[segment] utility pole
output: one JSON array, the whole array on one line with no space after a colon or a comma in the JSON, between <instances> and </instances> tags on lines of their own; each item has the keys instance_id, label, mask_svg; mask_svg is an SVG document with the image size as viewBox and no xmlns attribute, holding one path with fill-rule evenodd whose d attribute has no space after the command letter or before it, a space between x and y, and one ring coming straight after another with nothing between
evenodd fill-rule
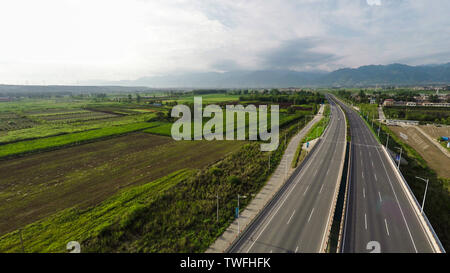
<instances>
[{"instance_id":1,"label":"utility pole","mask_svg":"<svg viewBox=\"0 0 450 273\"><path fill-rule=\"evenodd\" d=\"M371 127L373 128L374 114L372 112L372 123Z\"/></svg>"},{"instance_id":2,"label":"utility pole","mask_svg":"<svg viewBox=\"0 0 450 273\"><path fill-rule=\"evenodd\" d=\"M416 178L420 179L426 182L426 186L424 195L421 209L421 213L423 214L423 210L426 196L428 186L429 180L428 178L426 179L419 177L416 176Z\"/></svg>"},{"instance_id":3,"label":"utility pole","mask_svg":"<svg viewBox=\"0 0 450 273\"><path fill-rule=\"evenodd\" d=\"M239 216L240 213L239 204L239 199L240 197L245 199L246 198L245 194L244 196L240 196L238 193L237 198L238 198L237 201L237 215L238 231L238 235L240 232Z\"/></svg>"},{"instance_id":4,"label":"utility pole","mask_svg":"<svg viewBox=\"0 0 450 273\"><path fill-rule=\"evenodd\" d=\"M218 191L216 196L217 198L217 205L216 220L218 223L219 219L219 198Z\"/></svg>"},{"instance_id":5,"label":"utility pole","mask_svg":"<svg viewBox=\"0 0 450 273\"><path fill-rule=\"evenodd\" d=\"M239 212L240 214L239 207L239 197L240 197L238 193L237 198L238 198L237 201L237 216L238 230L238 234L240 233L239 218Z\"/></svg>"},{"instance_id":6,"label":"utility pole","mask_svg":"<svg viewBox=\"0 0 450 273\"><path fill-rule=\"evenodd\" d=\"M287 178L287 169L288 161L286 157L285 170L285 181Z\"/></svg>"},{"instance_id":7,"label":"utility pole","mask_svg":"<svg viewBox=\"0 0 450 273\"><path fill-rule=\"evenodd\" d=\"M397 166L399 170L400 166L402 151L402 147L398 148L400 147L395 147L398 149L400 149L400 153L399 157L398 166Z\"/></svg>"},{"instance_id":8,"label":"utility pole","mask_svg":"<svg viewBox=\"0 0 450 273\"><path fill-rule=\"evenodd\" d=\"M386 148L387 150L388 148L389 134L387 134Z\"/></svg>"}]
</instances>

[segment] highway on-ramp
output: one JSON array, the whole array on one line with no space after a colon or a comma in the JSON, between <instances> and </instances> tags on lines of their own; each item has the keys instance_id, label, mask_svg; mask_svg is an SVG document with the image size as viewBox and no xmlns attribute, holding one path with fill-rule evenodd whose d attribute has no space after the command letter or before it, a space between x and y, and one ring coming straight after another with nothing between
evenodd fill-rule
<instances>
[{"instance_id":1,"label":"highway on-ramp","mask_svg":"<svg viewBox=\"0 0 450 273\"><path fill-rule=\"evenodd\" d=\"M396 174L392 163L366 124L356 112L341 102L338 102L347 114L351 132L351 166L347 208L341 252L372 252L375 246L381 252L435 252L429 235L428 236L418 214L407 195L403 183Z\"/></svg>"},{"instance_id":2,"label":"highway on-ramp","mask_svg":"<svg viewBox=\"0 0 450 273\"><path fill-rule=\"evenodd\" d=\"M228 251L232 252L283 253L308 252L323 252L326 245L342 173L342 169L345 153L345 136L346 128L344 115L341 109L331 101L331 116L329 125L322 138L299 171L295 172L288 180L286 186L282 188L276 198L256 217L254 222L245 230Z\"/></svg>"}]
</instances>

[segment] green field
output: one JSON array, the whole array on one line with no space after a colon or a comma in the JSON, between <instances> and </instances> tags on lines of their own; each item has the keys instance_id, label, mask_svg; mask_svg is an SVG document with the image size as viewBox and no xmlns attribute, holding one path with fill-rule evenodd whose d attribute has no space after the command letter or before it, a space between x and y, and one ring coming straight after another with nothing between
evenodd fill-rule
<instances>
[{"instance_id":1,"label":"green field","mask_svg":"<svg viewBox=\"0 0 450 273\"><path fill-rule=\"evenodd\" d=\"M25 252L64 252L68 241L80 241L83 252L203 252L227 227L234 220L235 195L245 193L250 197L241 201L241 208L245 207L266 182L279 163L286 147L283 140L274 152L261 152L259 142L237 141L175 141L170 137L173 120L168 114L175 103L193 103L193 93L162 93L157 96L150 94L138 100L136 94L108 94L103 97L92 94L87 94L39 99L22 98L15 101L0 104L0 116L4 115L7 126L0 135L0 252L22 252L19 228ZM284 107L280 111L280 139L288 139L301 129L317 109L315 102L324 98L314 93L302 93L300 97L309 102L298 109ZM203 104L238 102L240 96L222 93L194 95L203 97ZM219 221L216 221L216 194L220 195ZM21 118L16 127L11 121L13 117ZM245 121L248 128L248 114Z\"/></svg>"},{"instance_id":2,"label":"green field","mask_svg":"<svg viewBox=\"0 0 450 273\"><path fill-rule=\"evenodd\" d=\"M25 141L2 145L0 147L0 158L9 157L22 154L53 149L83 143L108 137L120 135L145 129L154 126L150 123L134 123L125 125L108 127L76 133L68 134L57 136Z\"/></svg>"},{"instance_id":3,"label":"green field","mask_svg":"<svg viewBox=\"0 0 450 273\"><path fill-rule=\"evenodd\" d=\"M202 103L205 104L212 104L216 103L225 102L238 101L239 99L239 95L219 94L204 94L194 95L190 94L190 95L181 96L176 99L179 104L194 103L194 97L202 97Z\"/></svg>"}]
</instances>

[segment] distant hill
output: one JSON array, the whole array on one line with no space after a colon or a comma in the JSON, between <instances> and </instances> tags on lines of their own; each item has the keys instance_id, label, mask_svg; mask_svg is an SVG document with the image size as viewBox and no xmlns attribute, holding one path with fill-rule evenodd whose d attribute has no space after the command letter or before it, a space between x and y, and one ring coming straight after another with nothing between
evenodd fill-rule
<instances>
[{"instance_id":1,"label":"distant hill","mask_svg":"<svg viewBox=\"0 0 450 273\"><path fill-rule=\"evenodd\" d=\"M269 87L283 87L296 86L308 84L314 84L318 79L326 74L325 72L299 72L287 70L267 70L263 71L236 71L220 73L216 72L202 73L190 73L178 75L172 75L153 77L145 77L132 81L125 81L115 82L115 84L122 85L137 85L155 87L166 87L209 88L231 88L252 87L256 88Z\"/></svg>"},{"instance_id":2,"label":"distant hill","mask_svg":"<svg viewBox=\"0 0 450 273\"><path fill-rule=\"evenodd\" d=\"M111 93L134 92L151 92L155 90L149 87L131 86L81 86L59 85L6 85L0 84L0 96L5 95L23 93L45 93L49 92L68 93L74 93L78 94L83 93L87 94L92 93Z\"/></svg>"},{"instance_id":3,"label":"distant hill","mask_svg":"<svg viewBox=\"0 0 450 273\"><path fill-rule=\"evenodd\" d=\"M401 64L379 65L375 65L363 66L356 69L345 68L337 70L328 74L321 79L323 84L337 86L363 86L379 84L380 85L405 85L428 84L446 84L450 83L450 63L439 65L415 66L410 66Z\"/></svg>"},{"instance_id":4,"label":"distant hill","mask_svg":"<svg viewBox=\"0 0 450 273\"><path fill-rule=\"evenodd\" d=\"M99 92L130 92L143 91L150 92L157 88L260 88L283 87L342 87L387 86L446 84L450 84L450 63L445 64L412 66L400 64L362 66L358 68L344 68L329 72L318 71L314 72L300 72L288 70L233 71L221 73L216 72L200 73L190 73L150 77L143 77L136 80L126 81L88 81L86 86L24 86L0 85L0 93L15 92L39 92L58 91L94 93Z\"/></svg>"},{"instance_id":5,"label":"distant hill","mask_svg":"<svg viewBox=\"0 0 450 273\"><path fill-rule=\"evenodd\" d=\"M436 84L450 84L450 63L437 65L410 66L401 64L379 65L374 65L362 66L356 69L348 68L341 69L331 72L299 72L287 70L241 71L236 71L220 73L215 72L205 73L190 73L178 75L171 75L155 77L144 77L134 81L122 81L113 83L120 85L135 85L157 87L188 87L207 88L246 87L283 87L306 86L338 86L347 87L377 85L413 85Z\"/></svg>"}]
</instances>

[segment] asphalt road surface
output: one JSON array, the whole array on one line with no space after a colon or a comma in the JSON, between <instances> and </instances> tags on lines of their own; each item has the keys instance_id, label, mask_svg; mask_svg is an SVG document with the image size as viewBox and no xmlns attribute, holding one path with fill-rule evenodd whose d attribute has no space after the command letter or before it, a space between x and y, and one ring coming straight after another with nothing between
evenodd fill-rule
<instances>
[{"instance_id":1,"label":"asphalt road surface","mask_svg":"<svg viewBox=\"0 0 450 273\"><path fill-rule=\"evenodd\" d=\"M341 252L371 252L376 246L380 252L398 252L402 253L433 252L431 243L404 191L401 187L401 182L397 177L393 168L378 142L366 124L359 115L344 104L340 103L347 114L351 131L351 143L352 159L349 189L347 215L344 226L343 242Z\"/></svg>"},{"instance_id":2,"label":"asphalt road surface","mask_svg":"<svg viewBox=\"0 0 450 273\"><path fill-rule=\"evenodd\" d=\"M342 111L331 101L331 116L330 123L321 140L317 145L299 172L295 172L287 182L270 206L266 207L229 250L229 252L285 253L308 252L322 252L328 238L328 229L333 217L332 212L334 208L334 199L337 194L339 186L345 147L345 118Z\"/></svg>"}]
</instances>

